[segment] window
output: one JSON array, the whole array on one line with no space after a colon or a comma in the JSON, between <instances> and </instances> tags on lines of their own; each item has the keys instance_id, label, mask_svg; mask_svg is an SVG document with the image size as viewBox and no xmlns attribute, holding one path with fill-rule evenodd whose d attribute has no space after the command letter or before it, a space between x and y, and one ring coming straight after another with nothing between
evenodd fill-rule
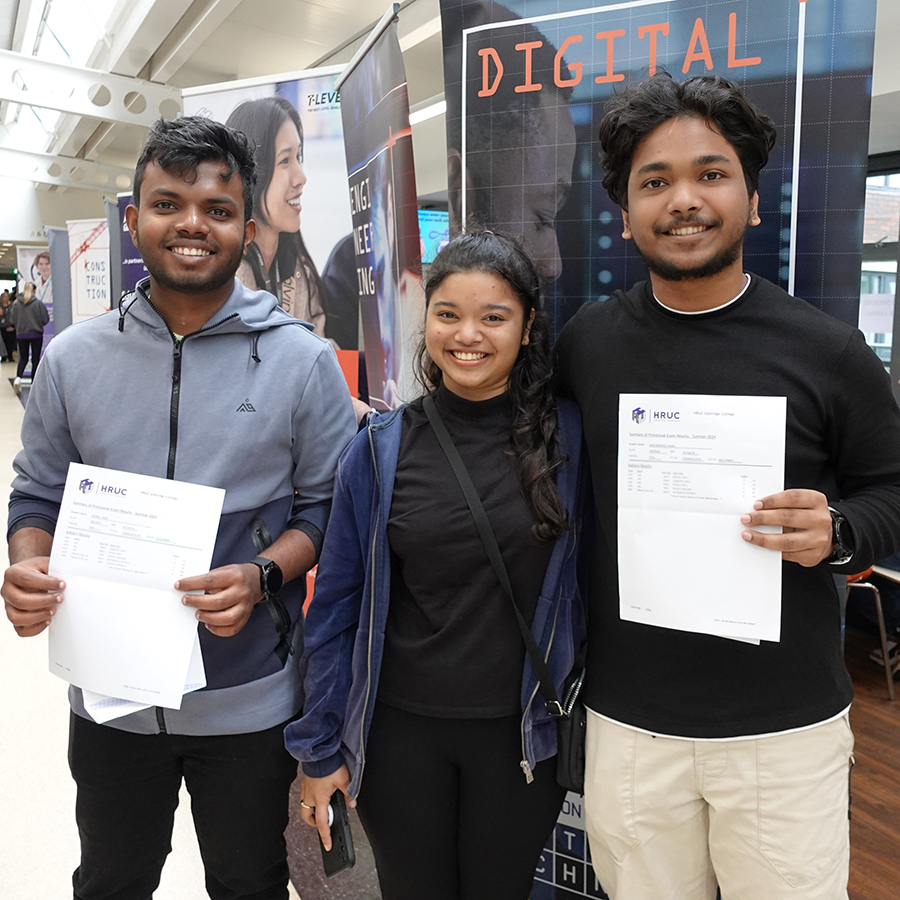
<instances>
[{"instance_id":1,"label":"window","mask_svg":"<svg viewBox=\"0 0 900 900\"><path fill-rule=\"evenodd\" d=\"M98 43L106 39L106 27L117 0L46 0L32 55L36 58L58 63L83 67L87 65ZM19 141L44 148L62 114L54 110L20 105L14 117L19 131Z\"/></svg>"},{"instance_id":2,"label":"window","mask_svg":"<svg viewBox=\"0 0 900 900\"><path fill-rule=\"evenodd\" d=\"M900 171L870 176L867 180L863 254L860 288L859 326L867 341L889 371L891 366L895 296L897 287L898 254L900 231Z\"/></svg>"}]
</instances>

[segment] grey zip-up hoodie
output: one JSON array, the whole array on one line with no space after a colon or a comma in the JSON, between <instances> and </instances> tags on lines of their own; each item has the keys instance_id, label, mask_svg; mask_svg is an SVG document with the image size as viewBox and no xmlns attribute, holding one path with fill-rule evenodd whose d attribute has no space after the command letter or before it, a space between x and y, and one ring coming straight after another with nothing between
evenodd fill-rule
<instances>
[{"instance_id":1,"label":"grey zip-up hoodie","mask_svg":"<svg viewBox=\"0 0 900 900\"><path fill-rule=\"evenodd\" d=\"M65 329L48 347L27 404L9 511L10 532L30 524L53 532L70 461L225 488L226 492L212 566L244 562L256 556L248 525L256 515L263 516L274 539L291 526L325 532L338 456L357 430L350 397L331 345L277 307L272 294L250 291L235 279L233 293L209 324L177 341L151 302L147 279L113 311ZM199 628L207 680L206 689L186 695L180 710L148 709L111 722L114 727L141 733L223 734L258 731L289 719L302 706L302 689L294 655L283 667L274 651L279 638L266 608L257 607L240 633L225 639ZM296 650L302 649L302 604L306 591L303 577L287 584L281 594L294 623L291 639ZM80 690L73 688L69 697L75 712L85 716Z\"/></svg>"}]
</instances>

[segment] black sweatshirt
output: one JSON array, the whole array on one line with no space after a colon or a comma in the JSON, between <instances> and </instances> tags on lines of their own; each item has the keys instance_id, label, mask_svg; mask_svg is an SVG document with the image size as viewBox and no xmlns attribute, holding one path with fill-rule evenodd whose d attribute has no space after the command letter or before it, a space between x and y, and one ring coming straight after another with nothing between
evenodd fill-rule
<instances>
[{"instance_id":1,"label":"black sweatshirt","mask_svg":"<svg viewBox=\"0 0 900 900\"><path fill-rule=\"evenodd\" d=\"M563 390L574 396L581 408L593 482L598 521L590 584L588 673L584 699L589 708L620 722L662 734L706 738L762 734L815 724L839 713L852 700L852 687L843 662L838 582L900 548L900 416L884 369L859 332L754 275L746 293L736 303L701 315L685 316L661 307L644 281L604 302L585 304L562 330L556 349ZM713 636L683 632L619 620L616 556L616 480L618 395L631 392L787 396L785 487L817 489L845 515L853 530L856 552L847 565L806 567L783 562L781 641L752 645ZM691 584L673 581L671 588L690 602Z\"/></svg>"}]
</instances>

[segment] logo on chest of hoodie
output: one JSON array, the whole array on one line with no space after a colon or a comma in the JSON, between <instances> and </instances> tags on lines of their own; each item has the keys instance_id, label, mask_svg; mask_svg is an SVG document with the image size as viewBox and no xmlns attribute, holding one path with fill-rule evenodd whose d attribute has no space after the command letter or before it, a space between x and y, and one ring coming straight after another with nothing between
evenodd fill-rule
<instances>
[{"instance_id":1,"label":"logo on chest of hoodie","mask_svg":"<svg viewBox=\"0 0 900 900\"><path fill-rule=\"evenodd\" d=\"M245 399L243 403L238 406L236 412L249 412L254 413L257 411L250 401L249 399Z\"/></svg>"}]
</instances>

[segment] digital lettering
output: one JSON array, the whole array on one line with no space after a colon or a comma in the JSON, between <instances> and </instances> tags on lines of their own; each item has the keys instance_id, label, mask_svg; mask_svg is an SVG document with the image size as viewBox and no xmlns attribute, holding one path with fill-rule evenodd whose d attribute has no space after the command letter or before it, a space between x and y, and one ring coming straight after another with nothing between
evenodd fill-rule
<instances>
[{"instance_id":1,"label":"digital lettering","mask_svg":"<svg viewBox=\"0 0 900 900\"><path fill-rule=\"evenodd\" d=\"M524 51L526 55L525 60L525 84L515 86L514 91L518 93L536 91L541 90L542 84L532 82L532 54L533 50L539 48L543 45L543 41L533 41L514 45L517 51Z\"/></svg>"},{"instance_id":2,"label":"digital lettering","mask_svg":"<svg viewBox=\"0 0 900 900\"><path fill-rule=\"evenodd\" d=\"M728 68L733 68L741 66L745 66L758 65L762 63L761 57L751 57L740 59L736 59L736 42L737 20L737 14L733 12L729 16L728 49Z\"/></svg>"},{"instance_id":3,"label":"digital lettering","mask_svg":"<svg viewBox=\"0 0 900 900\"><path fill-rule=\"evenodd\" d=\"M372 248L371 233L372 226L371 223L365 223L354 228L353 231L355 250L356 256L364 256L371 252Z\"/></svg>"},{"instance_id":4,"label":"digital lettering","mask_svg":"<svg viewBox=\"0 0 900 900\"><path fill-rule=\"evenodd\" d=\"M358 285L359 295L371 296L375 294L374 276L372 267L365 268L363 267L357 267Z\"/></svg>"},{"instance_id":5,"label":"digital lettering","mask_svg":"<svg viewBox=\"0 0 900 900\"><path fill-rule=\"evenodd\" d=\"M640 26L638 27L638 38L642 40L649 35L649 76L655 74L656 70L657 44L657 36L660 32L666 37L669 33L669 22Z\"/></svg>"},{"instance_id":6,"label":"digital lettering","mask_svg":"<svg viewBox=\"0 0 900 900\"><path fill-rule=\"evenodd\" d=\"M621 37L625 35L625 29L601 32L596 34L596 40L607 40L607 47L606 74L595 78L595 83L609 83L623 81L625 76L622 74L613 74L613 42L616 37Z\"/></svg>"},{"instance_id":7,"label":"digital lettering","mask_svg":"<svg viewBox=\"0 0 900 900\"><path fill-rule=\"evenodd\" d=\"M478 97L484 97L491 96L496 92L504 71L499 55L494 48L489 48L480 49L478 53L482 58L482 88L478 93ZM489 59L493 60L496 70L496 75L493 84L488 88L489 66Z\"/></svg>"},{"instance_id":8,"label":"digital lettering","mask_svg":"<svg viewBox=\"0 0 900 900\"><path fill-rule=\"evenodd\" d=\"M738 14L730 11L726 23L723 12L713 20L696 17L684 54L682 72L687 75L695 63L702 62L706 72L717 67L730 69L762 64L761 56L738 57ZM605 53L600 52L602 71L593 78L598 85L624 81L624 74L615 72L616 40L623 38L646 42L648 71L651 75L657 72L661 57L679 56L678 48L665 52L662 39L670 36L670 21L636 25L636 35L623 29L599 31L594 36L596 40L606 42ZM567 53L574 56L584 52L585 34L571 34L563 38L555 55L553 76L555 87L570 88L580 84L585 76L585 63L579 60L567 63L564 58ZM496 94L505 72L504 62L497 48L485 47L477 51L481 61L481 86L476 96L482 99ZM523 83L515 86L516 93L542 91L544 85L534 80L533 53L544 44L537 40L515 44L515 51L525 53ZM715 46L724 48L720 60L714 60L709 37L712 32Z\"/></svg>"},{"instance_id":9,"label":"digital lettering","mask_svg":"<svg viewBox=\"0 0 900 900\"><path fill-rule=\"evenodd\" d=\"M704 25L702 18L697 18L695 22L692 34L689 43L688 49L682 69L683 74L687 74L692 63L698 60L704 60L707 70L713 70L713 63L708 41ZM693 49L699 44L700 50Z\"/></svg>"},{"instance_id":10,"label":"digital lettering","mask_svg":"<svg viewBox=\"0 0 900 900\"><path fill-rule=\"evenodd\" d=\"M561 65L565 51L571 44L580 43L583 39L581 35L574 35L566 38L556 55L554 66L554 79L556 86L561 88L569 86L574 86L581 82L582 76L583 64L579 62L572 64L568 64L567 67L574 77L567 79L563 79L561 72Z\"/></svg>"},{"instance_id":11,"label":"digital lettering","mask_svg":"<svg viewBox=\"0 0 900 900\"><path fill-rule=\"evenodd\" d=\"M367 178L361 182L350 185L350 192L351 214L356 215L369 209L371 205L370 198L369 183L369 179Z\"/></svg>"}]
</instances>

